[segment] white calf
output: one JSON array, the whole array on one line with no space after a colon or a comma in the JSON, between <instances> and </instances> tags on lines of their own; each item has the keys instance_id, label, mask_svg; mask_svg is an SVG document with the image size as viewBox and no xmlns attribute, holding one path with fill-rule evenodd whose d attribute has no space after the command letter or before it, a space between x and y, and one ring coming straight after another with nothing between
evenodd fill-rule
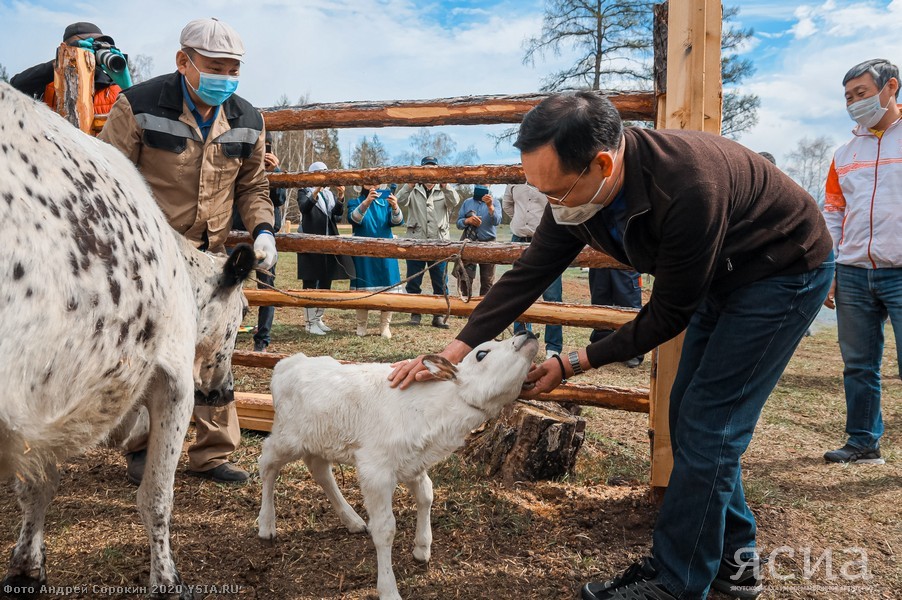
<instances>
[{"instance_id":1,"label":"white calf","mask_svg":"<svg viewBox=\"0 0 902 600\"><path fill-rule=\"evenodd\" d=\"M396 527L391 505L394 489L400 481L408 487L417 503L417 526L413 554L418 561L429 561L432 540L430 510L433 498L432 484L425 469L445 458L462 445L467 434L485 420L497 416L503 406L516 399L539 345L532 333L501 341L489 341L472 350L457 367L440 356L428 356L424 363L441 381L418 384L405 391L389 387L390 364L342 364L329 357L308 358L301 353L279 362L273 373L272 391L275 414L272 435L265 441L259 463L263 487L258 536L271 540L276 534L273 492L276 479L284 464L302 458L316 482L322 487L343 524L353 533L367 530L367 525L346 501L335 483L331 468L333 462L356 465L369 520L369 530L377 551L378 575L377 589L382 600L400 598L391 564L391 548Z\"/></svg>"},{"instance_id":2,"label":"white calf","mask_svg":"<svg viewBox=\"0 0 902 600\"><path fill-rule=\"evenodd\" d=\"M250 246L238 250L227 260L199 253L171 229L136 168L114 148L85 135L57 115L0 82L0 236L5 247L0 255L0 383L0 481L14 475L24 522L1 590L9 586L14 596L32 594L46 581L43 537L44 517L58 485L57 463L103 439L140 400L147 404L151 425L146 472L136 497L150 540L150 588L191 597L181 582L168 544L174 475L195 395L226 401L232 394L230 359L245 304L240 284L256 262Z\"/></svg>"}]
</instances>

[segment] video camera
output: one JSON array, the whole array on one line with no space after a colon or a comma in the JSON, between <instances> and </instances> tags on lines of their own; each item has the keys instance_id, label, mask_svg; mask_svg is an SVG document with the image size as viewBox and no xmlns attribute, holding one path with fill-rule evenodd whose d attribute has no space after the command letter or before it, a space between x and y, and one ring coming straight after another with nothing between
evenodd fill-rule
<instances>
[{"instance_id":1,"label":"video camera","mask_svg":"<svg viewBox=\"0 0 902 600\"><path fill-rule=\"evenodd\" d=\"M133 84L128 66L127 56L116 47L107 41L97 40L93 38L89 38L78 42L78 47L94 52L96 62L111 79L123 89L128 89Z\"/></svg>"}]
</instances>

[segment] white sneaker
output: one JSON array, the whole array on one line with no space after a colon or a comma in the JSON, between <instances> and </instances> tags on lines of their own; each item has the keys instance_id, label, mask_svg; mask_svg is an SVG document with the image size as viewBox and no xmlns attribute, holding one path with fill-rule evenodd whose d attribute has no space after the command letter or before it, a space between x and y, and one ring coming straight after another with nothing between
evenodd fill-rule
<instances>
[{"instance_id":1,"label":"white sneaker","mask_svg":"<svg viewBox=\"0 0 902 600\"><path fill-rule=\"evenodd\" d=\"M308 333L315 335L326 335L327 332L320 328L318 322L314 322L308 323L305 328Z\"/></svg>"},{"instance_id":2,"label":"white sneaker","mask_svg":"<svg viewBox=\"0 0 902 600\"><path fill-rule=\"evenodd\" d=\"M356 335L360 337L365 337L367 334L367 328L364 324L364 326L358 325L356 328Z\"/></svg>"},{"instance_id":3,"label":"white sneaker","mask_svg":"<svg viewBox=\"0 0 902 600\"><path fill-rule=\"evenodd\" d=\"M380 333L381 337L387 339L391 339L392 335L390 328L387 324L386 326L382 327L380 331Z\"/></svg>"},{"instance_id":4,"label":"white sneaker","mask_svg":"<svg viewBox=\"0 0 902 600\"><path fill-rule=\"evenodd\" d=\"M559 356L561 352L554 350L547 350L546 353L546 361L554 356Z\"/></svg>"},{"instance_id":5,"label":"white sneaker","mask_svg":"<svg viewBox=\"0 0 902 600\"><path fill-rule=\"evenodd\" d=\"M319 318L315 321L318 326L322 331L327 333L332 331L332 329L326 325L322 319L323 318Z\"/></svg>"}]
</instances>

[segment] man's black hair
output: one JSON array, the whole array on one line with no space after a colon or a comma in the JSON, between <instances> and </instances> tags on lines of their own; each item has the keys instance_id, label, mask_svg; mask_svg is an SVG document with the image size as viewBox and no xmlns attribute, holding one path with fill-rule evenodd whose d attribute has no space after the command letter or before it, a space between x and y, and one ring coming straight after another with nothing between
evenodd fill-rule
<instances>
[{"instance_id":1,"label":"man's black hair","mask_svg":"<svg viewBox=\"0 0 902 600\"><path fill-rule=\"evenodd\" d=\"M619 113L608 99L596 93L587 91L556 94L548 97L528 112L522 121L517 139L514 146L523 152L531 152L549 143L553 146L565 171L577 173L583 170L598 152L614 150L619 147L623 133L623 125Z\"/></svg>"},{"instance_id":2,"label":"man's black hair","mask_svg":"<svg viewBox=\"0 0 902 600\"><path fill-rule=\"evenodd\" d=\"M895 78L900 83L898 67L886 59L871 59L855 66L847 72L843 79L842 84L844 86L850 81L859 77L865 74L871 74L879 90L881 90L891 78ZM897 89L895 96L898 98L900 89Z\"/></svg>"}]
</instances>

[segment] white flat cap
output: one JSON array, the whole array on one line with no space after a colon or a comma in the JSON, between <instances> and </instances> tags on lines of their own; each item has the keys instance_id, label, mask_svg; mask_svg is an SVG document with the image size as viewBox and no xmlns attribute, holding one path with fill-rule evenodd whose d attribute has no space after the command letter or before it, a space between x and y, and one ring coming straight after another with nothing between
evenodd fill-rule
<instances>
[{"instance_id":1,"label":"white flat cap","mask_svg":"<svg viewBox=\"0 0 902 600\"><path fill-rule=\"evenodd\" d=\"M183 29L180 36L180 47L193 49L203 56L214 58L227 58L241 60L245 53L245 48L239 35L231 26L215 18L207 18L190 21Z\"/></svg>"}]
</instances>

